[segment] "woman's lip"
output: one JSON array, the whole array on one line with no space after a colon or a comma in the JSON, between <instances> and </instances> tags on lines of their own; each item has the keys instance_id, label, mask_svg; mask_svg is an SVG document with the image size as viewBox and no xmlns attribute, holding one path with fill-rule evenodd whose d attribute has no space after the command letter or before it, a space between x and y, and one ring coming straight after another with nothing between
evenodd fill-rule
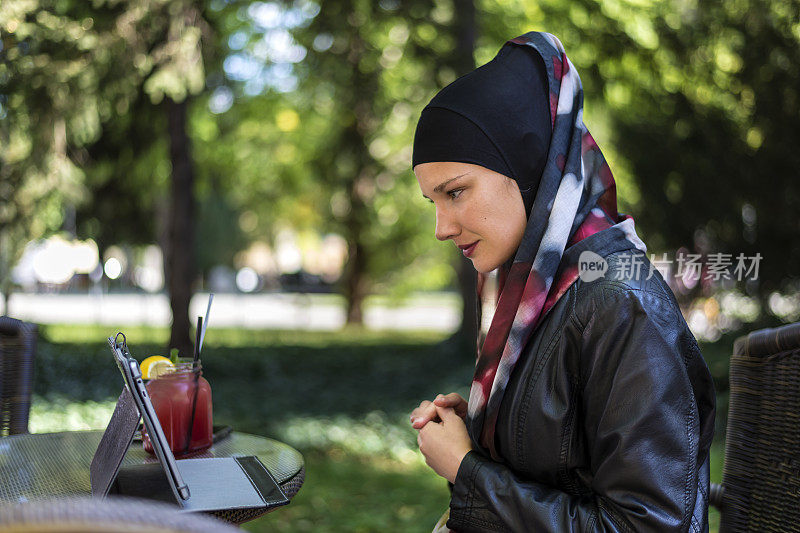
<instances>
[{"instance_id":1,"label":"woman's lip","mask_svg":"<svg viewBox=\"0 0 800 533\"><path fill-rule=\"evenodd\" d=\"M475 242L465 247L460 247L464 256L469 257L471 256L478 242L479 241L475 241Z\"/></svg>"}]
</instances>

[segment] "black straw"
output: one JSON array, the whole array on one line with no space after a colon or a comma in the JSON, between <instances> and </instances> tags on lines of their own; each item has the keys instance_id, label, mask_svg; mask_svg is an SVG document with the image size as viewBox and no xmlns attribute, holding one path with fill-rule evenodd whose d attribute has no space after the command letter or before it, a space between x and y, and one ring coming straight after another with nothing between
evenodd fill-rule
<instances>
[{"instance_id":1,"label":"black straw","mask_svg":"<svg viewBox=\"0 0 800 533\"><path fill-rule=\"evenodd\" d=\"M202 328L203 320L202 316L198 316L197 320L196 333L196 341L194 346L193 357L193 366L196 366L200 356L200 340Z\"/></svg>"},{"instance_id":2,"label":"black straw","mask_svg":"<svg viewBox=\"0 0 800 533\"><path fill-rule=\"evenodd\" d=\"M200 338L203 322L203 318L198 315L196 331L196 340L193 355L193 364L192 368L194 372L194 391L192 402L192 410L187 429L187 435L184 453L188 453L191 443L195 421L196 406L199 386L199 376L198 365L200 353L199 350Z\"/></svg>"}]
</instances>

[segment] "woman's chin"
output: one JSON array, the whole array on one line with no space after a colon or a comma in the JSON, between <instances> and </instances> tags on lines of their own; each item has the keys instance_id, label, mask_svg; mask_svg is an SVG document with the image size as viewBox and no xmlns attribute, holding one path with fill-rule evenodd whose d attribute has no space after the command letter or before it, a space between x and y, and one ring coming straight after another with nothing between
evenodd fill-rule
<instances>
[{"instance_id":1,"label":"woman's chin","mask_svg":"<svg viewBox=\"0 0 800 533\"><path fill-rule=\"evenodd\" d=\"M481 261L480 259L470 258L471 261L476 271L483 274L488 274L498 267L492 265L485 261Z\"/></svg>"},{"instance_id":2,"label":"woman's chin","mask_svg":"<svg viewBox=\"0 0 800 533\"><path fill-rule=\"evenodd\" d=\"M513 256L510 256L506 258L500 258L496 256L494 258L483 255L469 257L476 271L483 274L489 274L502 266L511 260Z\"/></svg>"}]
</instances>

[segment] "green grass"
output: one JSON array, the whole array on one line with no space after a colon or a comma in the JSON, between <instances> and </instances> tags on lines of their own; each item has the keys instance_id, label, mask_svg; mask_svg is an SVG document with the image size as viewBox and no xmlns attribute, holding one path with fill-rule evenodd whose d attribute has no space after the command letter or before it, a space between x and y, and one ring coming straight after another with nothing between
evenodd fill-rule
<instances>
[{"instance_id":1,"label":"green grass","mask_svg":"<svg viewBox=\"0 0 800 533\"><path fill-rule=\"evenodd\" d=\"M303 487L290 505L245 525L247 531L388 531L428 532L447 506L449 495L445 482L426 467L416 447L416 435L407 422L408 413L420 400L444 391L458 391L466 396L474 365L471 355L439 334L427 332L380 332L356 330L337 332L313 332L218 329L208 331L203 354L204 374L212 385L215 423L231 425L238 430L273 437L293 445L305 455L307 476ZM43 326L38 351L30 429L35 432L104 427L123 384L104 339L118 329L98 326ZM151 354L163 354L169 331L163 328L124 327L131 351L140 360ZM702 347L722 398L727 399L727 345L723 342ZM723 431L719 431L712 452L712 481L721 480ZM718 515L711 511L712 532L717 529Z\"/></svg>"}]
</instances>

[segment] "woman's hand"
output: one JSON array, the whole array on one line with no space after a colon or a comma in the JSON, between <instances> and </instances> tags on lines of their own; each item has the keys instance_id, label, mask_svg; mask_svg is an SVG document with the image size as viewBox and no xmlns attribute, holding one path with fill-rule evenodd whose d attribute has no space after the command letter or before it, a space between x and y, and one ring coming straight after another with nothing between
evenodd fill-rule
<instances>
[{"instance_id":1,"label":"woman's hand","mask_svg":"<svg viewBox=\"0 0 800 533\"><path fill-rule=\"evenodd\" d=\"M417 439L420 451L424 455L426 462L437 474L454 483L460 464L464 457L472 448L471 442L463 419L451 408L435 406L436 415L441 422L428 423L420 429Z\"/></svg>"},{"instance_id":2,"label":"woman's hand","mask_svg":"<svg viewBox=\"0 0 800 533\"><path fill-rule=\"evenodd\" d=\"M413 428L418 430L425 426L430 421L438 422L442 421L438 418L436 407L451 408L462 420L466 417L468 404L466 400L457 393L451 393L446 395L439 394L433 402L427 401L421 402L420 406L413 410L410 416L411 423Z\"/></svg>"}]
</instances>

